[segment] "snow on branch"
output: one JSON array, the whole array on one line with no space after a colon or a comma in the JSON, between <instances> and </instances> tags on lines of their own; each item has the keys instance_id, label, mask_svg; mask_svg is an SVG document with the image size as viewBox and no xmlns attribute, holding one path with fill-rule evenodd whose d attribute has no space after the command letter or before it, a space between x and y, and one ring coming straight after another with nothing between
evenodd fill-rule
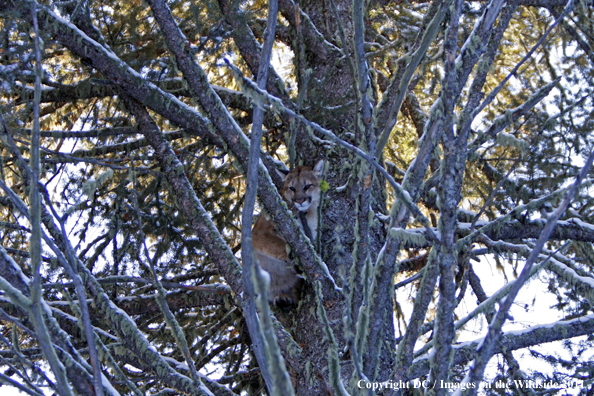
<instances>
[{"instance_id":1,"label":"snow on branch","mask_svg":"<svg viewBox=\"0 0 594 396\"><path fill-rule=\"evenodd\" d=\"M506 332L502 333L499 341L495 346L493 351L495 354L522 349L547 343L590 334L594 331L594 314L593 314L570 320L564 320L548 324L534 326L521 330ZM454 345L454 356L453 365L469 363L475 356L477 347L481 344L482 338L477 340ZM426 354L416 358L409 370L406 380L417 378L429 373L431 354Z\"/></svg>"}]
</instances>

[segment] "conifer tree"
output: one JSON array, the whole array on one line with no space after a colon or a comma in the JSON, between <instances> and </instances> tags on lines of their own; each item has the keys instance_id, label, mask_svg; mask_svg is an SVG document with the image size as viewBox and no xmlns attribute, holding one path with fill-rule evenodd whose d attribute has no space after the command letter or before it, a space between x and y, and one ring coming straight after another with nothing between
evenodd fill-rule
<instances>
[{"instance_id":1,"label":"conifer tree","mask_svg":"<svg viewBox=\"0 0 594 396\"><path fill-rule=\"evenodd\" d=\"M399 395L593 393L594 369L591 358L594 327L594 210L593 189L594 8L591 0L388 1L384 0L222 0L72 1L0 0L0 384L30 395ZM298 305L290 310L270 305L266 297L267 277L252 260L250 228L257 213L270 217L305 282ZM283 182L277 171L313 164L325 160L317 237L311 241L278 192ZM525 292L540 284L539 295L528 302ZM523 315L538 309L538 323L527 322Z\"/></svg>"}]
</instances>

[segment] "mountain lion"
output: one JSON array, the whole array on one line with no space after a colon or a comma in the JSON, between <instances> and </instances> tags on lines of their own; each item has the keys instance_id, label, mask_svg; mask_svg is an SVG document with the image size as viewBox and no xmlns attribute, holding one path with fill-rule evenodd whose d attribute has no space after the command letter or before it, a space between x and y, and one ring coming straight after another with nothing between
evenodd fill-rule
<instances>
[{"instance_id":1,"label":"mountain lion","mask_svg":"<svg viewBox=\"0 0 594 396\"><path fill-rule=\"evenodd\" d=\"M271 281L269 294L271 300L276 306L283 307L296 306L304 279L296 273L294 263L289 259L286 247L286 241L275 232L273 221L262 212L256 221L252 231L252 241L254 249L254 254L261 267L270 274ZM281 195L293 213L299 215L300 222L306 234L314 244L317 232L318 216L317 212L320 201L320 182L324 166L324 161L320 160L313 169L306 166L299 166L287 173L278 172L284 180L284 184Z\"/></svg>"}]
</instances>

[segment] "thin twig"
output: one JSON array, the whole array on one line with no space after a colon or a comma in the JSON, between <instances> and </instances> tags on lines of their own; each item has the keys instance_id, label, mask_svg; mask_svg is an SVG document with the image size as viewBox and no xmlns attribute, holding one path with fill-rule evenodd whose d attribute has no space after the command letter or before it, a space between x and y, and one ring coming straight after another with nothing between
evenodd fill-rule
<instances>
[{"instance_id":1,"label":"thin twig","mask_svg":"<svg viewBox=\"0 0 594 396\"><path fill-rule=\"evenodd\" d=\"M30 289L32 303L30 308L31 316L37 335L38 342L56 378L58 391L62 395L72 395L64 367L59 360L55 350L47 327L45 323L42 311L41 282L41 198L39 190L39 177L40 173L39 156L40 129L39 118L39 106L41 95L41 56L36 1L31 1L33 26L35 35L34 41L35 53L35 76L34 111L33 120L34 124L31 142L31 178L29 198L30 204L30 221L32 230L29 245L30 257L33 279ZM102 386L95 390L99 396L103 396Z\"/></svg>"},{"instance_id":2,"label":"thin twig","mask_svg":"<svg viewBox=\"0 0 594 396\"><path fill-rule=\"evenodd\" d=\"M173 315L166 301L166 295L165 290L158 277L156 270L155 256L151 257L149 250L146 243L146 239L142 227L142 223L136 190L136 177L133 175L133 184L132 193L133 201L138 223L138 228L144 250L145 255L149 263L149 271L153 278L152 280L157 292L155 298L162 312L166 323L171 329L178 348L182 354L188 367L194 382L198 385L202 385L201 381L189 351L188 344L183 332L177 321ZM140 253L138 259L140 260Z\"/></svg>"},{"instance_id":3,"label":"thin twig","mask_svg":"<svg viewBox=\"0 0 594 396\"><path fill-rule=\"evenodd\" d=\"M544 34L541 38L529 51L524 57L500 83L494 90L492 90L482 103L474 110L473 115L479 114L486 106L490 104L512 76L515 76L518 70L532 55L536 50L545 40L558 23L573 9L574 4L574 0L569 0L564 10Z\"/></svg>"},{"instance_id":4,"label":"thin twig","mask_svg":"<svg viewBox=\"0 0 594 396\"><path fill-rule=\"evenodd\" d=\"M520 289L529 277L533 265L551 234L557 222L578 192L579 188L590 169L594 160L594 149L590 154L583 168L578 175L575 181L569 189L564 199L559 206L551 215L548 219L546 224L532 251L529 256L520 275L512 287L506 299L502 302L498 311L490 326L487 334L477 352L472 368L463 381L463 383L477 383L482 379L485 368L493 353L494 347L501 333L501 329L507 317L507 313ZM477 389L468 389L464 394L467 396L475 396Z\"/></svg>"},{"instance_id":5,"label":"thin twig","mask_svg":"<svg viewBox=\"0 0 594 396\"><path fill-rule=\"evenodd\" d=\"M262 106L255 106L253 114L252 130L246 178L246 192L244 198L242 217L242 249L243 283L246 296L243 304L246 320L252 341L255 347L257 360L262 371L262 375L269 393L273 395L294 395L294 391L280 351L271 318L270 308L268 304L268 287L258 264L254 259L251 227L258 183L258 169L260 161L260 145L262 133L263 111ZM278 10L278 0L270 0L269 4L267 26L260 59L257 82L259 88L265 90L275 32ZM258 304L261 311L259 317L256 311L255 291L259 291ZM263 290L258 290L260 285L266 285Z\"/></svg>"}]
</instances>

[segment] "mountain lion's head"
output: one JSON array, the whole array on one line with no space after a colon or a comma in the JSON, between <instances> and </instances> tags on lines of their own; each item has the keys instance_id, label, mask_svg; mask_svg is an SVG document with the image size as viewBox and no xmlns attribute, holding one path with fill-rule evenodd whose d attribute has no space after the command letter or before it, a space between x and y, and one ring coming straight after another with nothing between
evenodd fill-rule
<instances>
[{"instance_id":1,"label":"mountain lion's head","mask_svg":"<svg viewBox=\"0 0 594 396\"><path fill-rule=\"evenodd\" d=\"M286 202L301 212L306 212L312 205L317 208L320 198L320 180L324 167L324 161L320 160L313 169L306 166L299 166L287 173L282 172L278 172L284 180L284 185L281 193Z\"/></svg>"}]
</instances>

